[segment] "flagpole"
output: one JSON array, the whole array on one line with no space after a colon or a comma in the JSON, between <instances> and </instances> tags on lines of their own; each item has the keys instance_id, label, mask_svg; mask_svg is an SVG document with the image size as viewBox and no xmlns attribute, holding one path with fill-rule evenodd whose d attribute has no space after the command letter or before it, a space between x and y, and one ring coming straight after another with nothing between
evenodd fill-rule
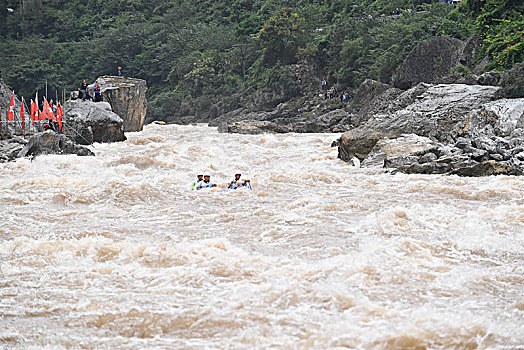
<instances>
[{"instance_id":1,"label":"flagpole","mask_svg":"<svg viewBox=\"0 0 524 350\"><path fill-rule=\"evenodd\" d=\"M25 124L23 119L22 122L22 137L25 138ZM21 109L24 108L25 110L25 101L23 95L21 99L22 102ZM24 115L24 119L25 117L25 111L23 111ZM21 112L22 114L22 109Z\"/></svg>"},{"instance_id":2,"label":"flagpole","mask_svg":"<svg viewBox=\"0 0 524 350\"><path fill-rule=\"evenodd\" d=\"M48 89L47 80L45 80L45 96L46 100L48 96Z\"/></svg>"}]
</instances>

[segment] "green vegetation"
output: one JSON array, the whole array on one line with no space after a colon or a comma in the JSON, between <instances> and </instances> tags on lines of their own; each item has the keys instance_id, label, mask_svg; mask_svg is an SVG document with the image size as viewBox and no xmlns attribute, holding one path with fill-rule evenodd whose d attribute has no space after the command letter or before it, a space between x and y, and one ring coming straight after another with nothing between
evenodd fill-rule
<instances>
[{"instance_id":1,"label":"green vegetation","mask_svg":"<svg viewBox=\"0 0 524 350\"><path fill-rule=\"evenodd\" d=\"M519 0L466 0L457 8L430 0L297 0L232 0L228 1L186 0L0 0L0 75L19 94L31 97L37 88L42 96L46 79L51 93L58 89L75 90L83 79L90 81L103 74L116 74L116 68L121 65L125 75L146 79L148 83L149 114L158 119L203 113L216 103L235 108L243 96L263 87L274 87L294 97L301 89L288 68L290 64L305 63L314 68L315 75L327 77L330 83L336 82L345 88L354 89L367 77L388 83L404 58L419 41L445 34L463 39L472 33L479 33L485 42L481 55L489 57L489 68L503 70L523 61L523 15ZM401 9L400 15L390 16L397 8Z\"/></svg>"}]
</instances>

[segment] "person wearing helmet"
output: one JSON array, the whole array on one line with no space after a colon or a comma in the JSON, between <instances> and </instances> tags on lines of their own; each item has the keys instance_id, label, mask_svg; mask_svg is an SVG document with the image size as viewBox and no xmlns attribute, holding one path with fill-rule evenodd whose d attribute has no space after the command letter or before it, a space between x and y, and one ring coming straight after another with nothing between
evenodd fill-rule
<instances>
[{"instance_id":1,"label":"person wearing helmet","mask_svg":"<svg viewBox=\"0 0 524 350\"><path fill-rule=\"evenodd\" d=\"M120 77L122 74L121 69L122 69L119 65L118 70L118 76Z\"/></svg>"},{"instance_id":2,"label":"person wearing helmet","mask_svg":"<svg viewBox=\"0 0 524 350\"><path fill-rule=\"evenodd\" d=\"M102 101L101 92L101 88L98 82L95 82L93 86L94 92L94 102L100 102Z\"/></svg>"},{"instance_id":3,"label":"person wearing helmet","mask_svg":"<svg viewBox=\"0 0 524 350\"><path fill-rule=\"evenodd\" d=\"M197 181L195 181L192 185L191 189L192 191L196 189L199 190L201 188L200 186L203 181L203 175L197 175Z\"/></svg>"},{"instance_id":4,"label":"person wearing helmet","mask_svg":"<svg viewBox=\"0 0 524 350\"><path fill-rule=\"evenodd\" d=\"M236 189L242 187L250 187L250 180L241 180L241 175L242 174L238 173L236 175L235 173L235 178L230 184L228 188L231 189Z\"/></svg>"},{"instance_id":5,"label":"person wearing helmet","mask_svg":"<svg viewBox=\"0 0 524 350\"><path fill-rule=\"evenodd\" d=\"M216 187L217 185L211 182L210 179L210 175L204 175L204 180L201 182L199 187L197 187L197 190L204 188L209 188Z\"/></svg>"}]
</instances>

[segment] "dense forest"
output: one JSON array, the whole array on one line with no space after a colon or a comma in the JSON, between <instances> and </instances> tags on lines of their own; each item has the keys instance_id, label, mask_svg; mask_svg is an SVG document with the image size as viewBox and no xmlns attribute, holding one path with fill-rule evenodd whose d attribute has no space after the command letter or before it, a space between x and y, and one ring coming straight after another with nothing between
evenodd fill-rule
<instances>
[{"instance_id":1,"label":"dense forest","mask_svg":"<svg viewBox=\"0 0 524 350\"><path fill-rule=\"evenodd\" d=\"M457 6L431 0L213 0L0 0L0 76L21 95L32 97L37 89L43 94L44 83L48 81L49 91L77 89L82 79L93 81L100 75L115 74L120 65L125 75L142 78L148 82L149 115L155 118L199 113L218 101L235 105L242 96L261 87L279 87L292 96L300 87L290 73L289 66L300 62L314 67L318 79L322 76L346 89L355 89L366 77L388 83L404 58L418 42L439 35L449 35L463 40L473 33L478 33L484 42L478 60L488 56L490 69L504 70L523 60L524 23L522 3L518 0L466 0Z\"/></svg>"}]
</instances>

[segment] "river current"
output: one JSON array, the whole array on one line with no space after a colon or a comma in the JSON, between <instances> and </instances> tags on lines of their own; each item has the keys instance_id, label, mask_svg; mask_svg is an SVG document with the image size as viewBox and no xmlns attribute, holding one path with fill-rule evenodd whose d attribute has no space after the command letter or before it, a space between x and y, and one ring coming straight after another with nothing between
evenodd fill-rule
<instances>
[{"instance_id":1,"label":"river current","mask_svg":"<svg viewBox=\"0 0 524 350\"><path fill-rule=\"evenodd\" d=\"M49 348L116 349L354 349L524 349L524 177L463 178L454 176L388 174L378 169L359 169L337 159L337 149L329 146L338 134L226 135L205 126L148 125L141 133L127 133L127 142L93 145L96 157L46 155L0 165L0 349ZM221 191L237 172L252 180L253 190ZM189 191L197 173L210 173L218 189Z\"/></svg>"}]
</instances>

